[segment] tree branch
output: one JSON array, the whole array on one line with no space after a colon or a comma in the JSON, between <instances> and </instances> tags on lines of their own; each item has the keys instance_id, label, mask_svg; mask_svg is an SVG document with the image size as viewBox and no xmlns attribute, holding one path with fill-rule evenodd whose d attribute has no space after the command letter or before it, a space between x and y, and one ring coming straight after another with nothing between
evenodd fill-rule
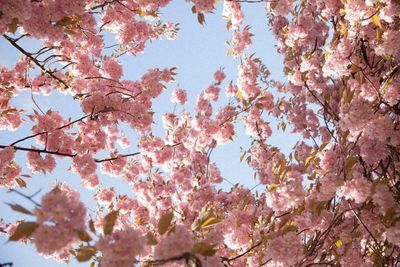
<instances>
[{"instance_id":1,"label":"tree branch","mask_svg":"<svg viewBox=\"0 0 400 267\"><path fill-rule=\"evenodd\" d=\"M32 54L28 52L23 48L19 45L18 45L16 40L4 34L3 33L3 37L13 46L23 54L27 57L39 67L43 72L47 74L51 77L56 80L60 83L66 88L69 88L68 84L63 80L56 76L53 72L46 69L39 61L39 60L32 56Z\"/></svg>"}]
</instances>

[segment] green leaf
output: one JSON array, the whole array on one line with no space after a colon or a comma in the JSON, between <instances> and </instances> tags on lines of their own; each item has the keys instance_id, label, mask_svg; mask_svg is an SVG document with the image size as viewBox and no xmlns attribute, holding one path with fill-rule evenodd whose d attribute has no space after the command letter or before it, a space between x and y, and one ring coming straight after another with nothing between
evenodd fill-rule
<instances>
[{"instance_id":1,"label":"green leaf","mask_svg":"<svg viewBox=\"0 0 400 267\"><path fill-rule=\"evenodd\" d=\"M171 212L164 214L160 219L158 225L158 231L161 235L167 232L168 229L172 221L173 217L173 212Z\"/></svg>"},{"instance_id":2,"label":"green leaf","mask_svg":"<svg viewBox=\"0 0 400 267\"><path fill-rule=\"evenodd\" d=\"M22 222L20 223L19 223L14 233L9 239L11 241L17 241L21 239L30 237L38 227L39 225L35 222Z\"/></svg>"},{"instance_id":3,"label":"green leaf","mask_svg":"<svg viewBox=\"0 0 400 267\"><path fill-rule=\"evenodd\" d=\"M106 215L104 220L105 220L104 224L103 231L105 235L109 235L112 234L115 223L119 213L119 211L112 211Z\"/></svg>"},{"instance_id":4,"label":"green leaf","mask_svg":"<svg viewBox=\"0 0 400 267\"><path fill-rule=\"evenodd\" d=\"M96 253L96 248L92 246L84 246L86 247L82 247L78 249L77 249L76 253L76 257L79 262L85 262L91 259Z\"/></svg>"},{"instance_id":5,"label":"green leaf","mask_svg":"<svg viewBox=\"0 0 400 267\"><path fill-rule=\"evenodd\" d=\"M18 204L15 204L7 203L11 208L12 210L22 213L30 215L33 215L32 212Z\"/></svg>"}]
</instances>

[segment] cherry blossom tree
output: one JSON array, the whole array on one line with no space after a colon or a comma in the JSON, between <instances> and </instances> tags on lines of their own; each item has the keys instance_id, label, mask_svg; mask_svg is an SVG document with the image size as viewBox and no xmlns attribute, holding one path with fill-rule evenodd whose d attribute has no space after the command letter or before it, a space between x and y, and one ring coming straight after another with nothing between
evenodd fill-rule
<instances>
[{"instance_id":1,"label":"cherry blossom tree","mask_svg":"<svg viewBox=\"0 0 400 267\"><path fill-rule=\"evenodd\" d=\"M40 0L0 0L0 32L9 45L23 55L13 68L0 67L0 127L2 131L15 131L29 121L35 125L24 138L0 145L0 186L30 200L35 207L31 210L15 203L10 205L11 209L31 216L31 220L11 222L4 218L1 228L11 241L34 244L38 254L60 261L78 260L96 266L349 266L400 266L400 2L396 0L335 0L223 1L223 19L233 38L228 43L228 54L240 61L237 80L229 83L223 69L216 70L210 85L199 94L193 112L163 114L164 137L152 134L153 116L152 103L166 88L167 83L174 82L176 68L150 69L138 80L124 80L120 55L134 56L145 51L146 43L164 37L173 40L178 33L178 22L164 22L159 10L169 4L170 0ZM242 158L252 169L263 190L259 195L244 186L236 185L228 190L216 190L223 179L217 163L210 160L211 151L228 142L235 142L235 130L243 126L252 142L243 152ZM244 14L241 5L256 4L266 8L267 22L276 39L278 52L283 56L286 82L272 80L266 67L256 55L249 55L248 50L252 43L251 27L243 24ZM17 188L25 186L25 178L41 172L50 173L65 158L71 159L70 170L81 177L82 186L95 192L96 207L87 207L80 199L78 191L61 182L41 196L23 194ZM58 110L28 112L12 106L11 100L23 90L29 90L34 94L47 95L55 91L67 95L79 104L82 117L68 119ZM272 132L287 129L303 136L288 156L268 142ZM203 24L217 4L214 0L193 0L189 3L198 22ZM132 190L133 197L120 194L114 188L101 186L99 173L122 179ZM137 150L127 154L119 151L119 146L134 149L120 128L122 122L139 134ZM187 92L178 86L172 93L171 101L180 106L187 102ZM23 174L15 158L17 153L26 153L31 174ZM43 47L37 51L28 51L20 42L26 39L39 40ZM103 38L106 31L114 36L118 45L109 54ZM232 101L214 111L213 103L220 97L221 88ZM270 119L279 121L279 130L270 128Z\"/></svg>"}]
</instances>

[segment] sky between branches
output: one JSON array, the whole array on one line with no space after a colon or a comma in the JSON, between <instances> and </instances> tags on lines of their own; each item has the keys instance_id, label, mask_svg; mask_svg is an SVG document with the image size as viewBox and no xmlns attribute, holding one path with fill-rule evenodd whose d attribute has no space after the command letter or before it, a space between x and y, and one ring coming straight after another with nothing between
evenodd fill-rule
<instances>
[{"instance_id":1,"label":"sky between branches","mask_svg":"<svg viewBox=\"0 0 400 267\"><path fill-rule=\"evenodd\" d=\"M147 45L144 53L137 56L122 56L121 61L124 71L124 78L131 79L138 79L147 69L154 68L177 67L176 83L168 85L168 89L158 98L154 101L155 121L153 128L154 135L163 136L164 132L160 118L163 113L175 110L177 114L183 109L192 110L197 96L212 80L212 74L222 66L227 76L227 81L223 84L222 89L232 80L236 81L237 69L239 59L226 56L227 46L223 43L231 38L231 33L226 30L226 21L222 19L222 3L218 4L214 14L206 15L206 24L203 26L198 23L195 15L191 13L191 5L182 1L174 1L162 10L162 18L180 24L180 29L176 41L157 40ZM249 3L242 6L245 17L244 25L251 25L251 32L255 35L249 52L262 59L270 71L272 79L283 81L282 60L275 50L273 37L268 29L266 14L262 3ZM230 188L231 184L240 183L252 188L257 185L252 173L245 163L240 163L239 159L241 154L240 147L248 148L249 140L245 135L243 128L239 127L235 137L235 141L218 148L212 153L211 160L217 163L225 180L221 187L226 190ZM27 194L31 194L42 188L46 188L58 181L65 181L80 192L82 200L90 207L94 203L92 199L93 192L82 188L79 177L68 171L69 159L60 161L53 173L46 175L37 175L32 179L27 179L27 189L21 190ZM37 253L32 245L22 245L18 243L8 242L3 234L0 238L0 263L12 261L15 267L30 266L61 266L65 264L45 259ZM46 111L50 109L58 110L67 117L78 118L82 115L77 102L72 100L70 95L66 96L54 92L51 96L34 96L36 101L42 110ZM0 192L1 205L0 210L0 218L6 217L11 221L22 219L21 214L11 212L5 202L15 202L27 206L32 204L2 188ZM288 153L297 141L297 137L288 130L275 132L270 139L270 144L278 146L283 153ZM0 38L0 64L11 68L21 55L4 40ZM0 135L1 144L6 144L30 134L31 125L25 124L17 131L12 133L3 131ZM183 107L176 107L170 100L171 90L178 86L188 91L188 104ZM14 105L31 113L35 107L30 95L27 91L14 99ZM132 194L120 180L101 175L101 184L109 186L114 186L119 194ZM126 133L131 141L131 146L124 151L128 153L137 151L136 144L137 135L126 127ZM22 152L17 152L17 160L24 168L22 173L30 173L24 163L26 159L26 154ZM22 44L29 51L34 51L40 45L32 40L26 39ZM230 100L222 94L216 106L220 106ZM111 45L115 43L114 39L106 37L106 43ZM85 266L74 261L68 266ZM272 128L276 128L277 121L270 121ZM262 190L261 186L253 190ZM41 193L36 197L39 201Z\"/></svg>"}]
</instances>

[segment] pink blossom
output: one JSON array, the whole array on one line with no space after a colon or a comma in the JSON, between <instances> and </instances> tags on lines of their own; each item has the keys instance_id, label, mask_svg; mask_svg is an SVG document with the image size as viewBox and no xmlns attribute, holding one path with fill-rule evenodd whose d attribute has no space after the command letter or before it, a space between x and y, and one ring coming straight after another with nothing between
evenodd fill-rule
<instances>
[{"instance_id":1,"label":"pink blossom","mask_svg":"<svg viewBox=\"0 0 400 267\"><path fill-rule=\"evenodd\" d=\"M28 152L28 160L27 164L29 169L31 169L33 173L40 172L45 172L43 173L49 172L53 172L51 171L55 168L56 164L54 157L50 155L46 155L43 159L38 152Z\"/></svg>"},{"instance_id":2,"label":"pink blossom","mask_svg":"<svg viewBox=\"0 0 400 267\"><path fill-rule=\"evenodd\" d=\"M145 240L143 236L138 231L133 229L129 227L121 230L117 230L113 231L112 235L107 235L100 238L96 244L96 248L102 253L101 264L107 266L131 266L135 260L143 251Z\"/></svg>"},{"instance_id":3,"label":"pink blossom","mask_svg":"<svg viewBox=\"0 0 400 267\"><path fill-rule=\"evenodd\" d=\"M239 65L238 72L238 87L244 99L246 100L254 96L260 92L260 89L257 84L257 80L259 69L255 62L249 59L245 59L243 63Z\"/></svg>"},{"instance_id":4,"label":"pink blossom","mask_svg":"<svg viewBox=\"0 0 400 267\"><path fill-rule=\"evenodd\" d=\"M205 90L204 94L204 98L208 100L215 101L217 101L219 96L220 88L216 86L212 85L211 85Z\"/></svg>"},{"instance_id":5,"label":"pink blossom","mask_svg":"<svg viewBox=\"0 0 400 267\"><path fill-rule=\"evenodd\" d=\"M371 186L367 179L363 177L358 177L348 181L346 181L343 186L342 186L338 189L337 194L339 197L343 197L346 199L355 201L355 203L362 203L370 196L371 190Z\"/></svg>"},{"instance_id":6,"label":"pink blossom","mask_svg":"<svg viewBox=\"0 0 400 267\"><path fill-rule=\"evenodd\" d=\"M208 13L212 11L214 8L215 1L213 0L192 0L195 6L197 11Z\"/></svg>"},{"instance_id":7,"label":"pink blossom","mask_svg":"<svg viewBox=\"0 0 400 267\"><path fill-rule=\"evenodd\" d=\"M268 266L290 266L294 264L303 257L301 238L297 234L293 232L289 232L272 240L272 241L268 243L268 247L267 251L268 255L272 260L266 264ZM290 257L287 256L290 255Z\"/></svg>"},{"instance_id":8,"label":"pink blossom","mask_svg":"<svg viewBox=\"0 0 400 267\"><path fill-rule=\"evenodd\" d=\"M35 246L37 251L41 254L46 257L53 257L58 258L58 255L64 251L67 251L72 248L71 245L75 243L79 240L77 234L71 229L64 226L49 226L43 224L38 227L33 234L33 242Z\"/></svg>"},{"instance_id":9,"label":"pink blossom","mask_svg":"<svg viewBox=\"0 0 400 267\"><path fill-rule=\"evenodd\" d=\"M186 91L180 88L176 88L173 92L171 96L171 102L176 103L182 104L183 105L187 103L187 95Z\"/></svg>"},{"instance_id":10,"label":"pink blossom","mask_svg":"<svg viewBox=\"0 0 400 267\"><path fill-rule=\"evenodd\" d=\"M114 188L102 188L95 196L97 202L102 205L108 205L112 203L114 196L115 198L115 193Z\"/></svg>"},{"instance_id":11,"label":"pink blossom","mask_svg":"<svg viewBox=\"0 0 400 267\"><path fill-rule=\"evenodd\" d=\"M220 85L226 77L226 76L223 70L219 70L215 72L214 75L214 79L217 85Z\"/></svg>"},{"instance_id":12,"label":"pink blossom","mask_svg":"<svg viewBox=\"0 0 400 267\"><path fill-rule=\"evenodd\" d=\"M89 176L95 173L97 168L96 164L92 156L88 154L81 156L75 156L72 163L71 167L71 171L75 172L80 175L84 177Z\"/></svg>"},{"instance_id":13,"label":"pink blossom","mask_svg":"<svg viewBox=\"0 0 400 267\"><path fill-rule=\"evenodd\" d=\"M373 194L372 198L374 202L383 214L385 214L388 210L396 205L394 200L387 186L383 184L379 184L374 188L375 193Z\"/></svg>"},{"instance_id":14,"label":"pink blossom","mask_svg":"<svg viewBox=\"0 0 400 267\"><path fill-rule=\"evenodd\" d=\"M241 7L239 2L229 1L224 1L224 4L222 13L223 17L229 20L232 26L232 30L237 30L241 27L243 19L244 19L244 15L241 9Z\"/></svg>"},{"instance_id":15,"label":"pink blossom","mask_svg":"<svg viewBox=\"0 0 400 267\"><path fill-rule=\"evenodd\" d=\"M21 172L21 168L17 165L16 165L14 161L15 151L12 147L6 147L8 148L1 149L0 152L0 187L1 187L13 188L16 184L15 185L15 180Z\"/></svg>"},{"instance_id":16,"label":"pink blossom","mask_svg":"<svg viewBox=\"0 0 400 267\"><path fill-rule=\"evenodd\" d=\"M386 235L387 240L391 243L397 246L399 246L400 244L400 224L397 222L396 224L388 229Z\"/></svg>"},{"instance_id":17,"label":"pink blossom","mask_svg":"<svg viewBox=\"0 0 400 267\"><path fill-rule=\"evenodd\" d=\"M186 252L190 252L194 243L192 235L184 225L176 225L173 233L169 235L164 237L154 249L154 257L157 259L165 259L176 256L179 256Z\"/></svg>"},{"instance_id":18,"label":"pink blossom","mask_svg":"<svg viewBox=\"0 0 400 267\"><path fill-rule=\"evenodd\" d=\"M75 229L80 229L84 227L85 221L86 209L84 204L79 200L79 196L78 192L74 191L64 184L62 184L51 191L42 197L41 207L35 211L39 223L52 222L58 225L63 225L70 228Z\"/></svg>"},{"instance_id":19,"label":"pink blossom","mask_svg":"<svg viewBox=\"0 0 400 267\"><path fill-rule=\"evenodd\" d=\"M235 31L233 34L231 51L234 56L238 57L252 44L252 40L251 39L252 35L249 30L251 29L249 27L245 27L243 31Z\"/></svg>"},{"instance_id":20,"label":"pink blossom","mask_svg":"<svg viewBox=\"0 0 400 267\"><path fill-rule=\"evenodd\" d=\"M118 80L122 75L122 68L116 58L112 57L107 57L103 62L101 71L104 76L110 79L114 80Z\"/></svg>"}]
</instances>

